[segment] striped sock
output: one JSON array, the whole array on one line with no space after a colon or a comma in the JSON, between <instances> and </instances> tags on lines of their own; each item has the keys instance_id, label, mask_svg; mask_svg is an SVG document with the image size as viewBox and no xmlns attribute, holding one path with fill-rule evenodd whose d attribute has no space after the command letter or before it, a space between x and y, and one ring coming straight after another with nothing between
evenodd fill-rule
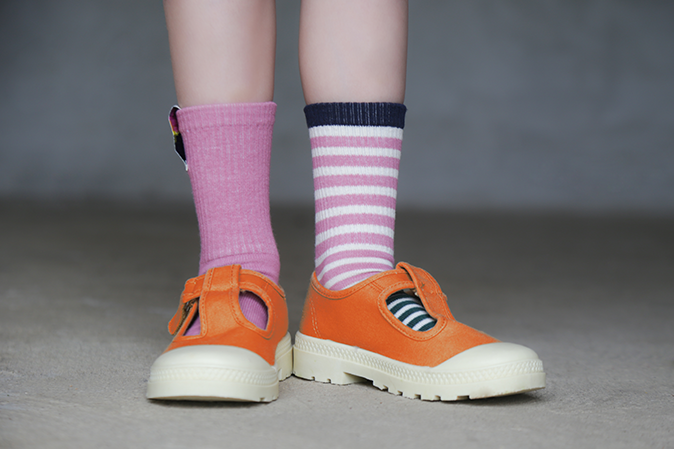
<instances>
[{"instance_id":1,"label":"striped sock","mask_svg":"<svg viewBox=\"0 0 674 449\"><path fill-rule=\"evenodd\" d=\"M305 111L311 141L315 197L316 224L315 257L316 276L323 286L332 290L343 290L373 275L394 268L394 232L398 174L406 109L404 105L391 103L319 103L306 106Z\"/></svg>"},{"instance_id":2,"label":"striped sock","mask_svg":"<svg viewBox=\"0 0 674 449\"><path fill-rule=\"evenodd\" d=\"M384 103L320 103L307 106L305 110L311 140L316 212L315 266L318 280L328 289L337 290L345 289L377 273L392 269L394 261L393 252L396 192L405 109L404 105Z\"/></svg>"},{"instance_id":3,"label":"striped sock","mask_svg":"<svg viewBox=\"0 0 674 449\"><path fill-rule=\"evenodd\" d=\"M390 296L387 300L387 307L399 321L416 331L427 331L433 328L437 321L429 315L421 303L420 299L411 294L409 294L404 291L400 291Z\"/></svg>"}]
</instances>

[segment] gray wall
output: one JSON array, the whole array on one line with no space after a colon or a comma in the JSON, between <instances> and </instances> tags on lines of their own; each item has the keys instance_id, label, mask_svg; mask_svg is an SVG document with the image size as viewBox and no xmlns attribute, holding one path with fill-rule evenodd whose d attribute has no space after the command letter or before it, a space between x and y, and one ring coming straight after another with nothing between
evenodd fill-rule
<instances>
[{"instance_id":1,"label":"gray wall","mask_svg":"<svg viewBox=\"0 0 674 449\"><path fill-rule=\"evenodd\" d=\"M407 101L408 111L399 195L401 206L460 208L610 210L674 211L674 1L614 1L512 0L444 1L411 1L410 38ZM0 130L4 139L0 152L0 197L75 198L109 198L127 200L190 200L188 178L173 151L165 114L175 101L161 1L5 0L0 5ZM276 100L278 107L272 174L272 199L279 203L311 203L312 197L311 167L297 64L297 33L299 1L278 1L279 15Z\"/></svg>"}]
</instances>

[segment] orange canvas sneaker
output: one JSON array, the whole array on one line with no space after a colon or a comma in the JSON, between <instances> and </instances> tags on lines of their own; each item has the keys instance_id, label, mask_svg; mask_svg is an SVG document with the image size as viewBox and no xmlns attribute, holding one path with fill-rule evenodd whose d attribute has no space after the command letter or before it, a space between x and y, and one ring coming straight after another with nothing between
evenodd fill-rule
<instances>
[{"instance_id":1,"label":"orange canvas sneaker","mask_svg":"<svg viewBox=\"0 0 674 449\"><path fill-rule=\"evenodd\" d=\"M545 388L545 375L541 361L533 350L520 345L501 342L492 337L456 321L447 306L446 297L433 277L425 271L405 263L399 263L395 269L378 274L344 290L332 291L323 287L313 275L305 304L299 331L296 336L294 350L294 372L297 377L342 385L370 379L379 388L404 397L447 401L502 396ZM412 330L397 319L387 308L386 299L392 294L405 289L418 297L427 311L437 322L433 328L424 332Z\"/></svg>"},{"instance_id":2,"label":"orange canvas sneaker","mask_svg":"<svg viewBox=\"0 0 674 449\"><path fill-rule=\"evenodd\" d=\"M214 401L220 400L268 402L278 398L279 382L292 374L292 350L291 339L288 333L288 314L283 290L269 279L257 272L243 269L238 265L210 269L206 274L187 281L176 313L169 323L169 332L175 337L167 349L152 365L146 396L151 399L195 400ZM240 291L251 292L263 300L268 310L269 317L266 329L260 329L245 318L239 306L238 296ZM201 323L201 334L192 336L184 335L198 310Z\"/></svg>"}]
</instances>

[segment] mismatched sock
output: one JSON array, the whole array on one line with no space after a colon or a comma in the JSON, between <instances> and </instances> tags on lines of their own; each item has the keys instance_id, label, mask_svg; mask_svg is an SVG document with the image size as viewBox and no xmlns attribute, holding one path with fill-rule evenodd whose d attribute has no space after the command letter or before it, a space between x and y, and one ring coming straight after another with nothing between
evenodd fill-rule
<instances>
[{"instance_id":1,"label":"mismatched sock","mask_svg":"<svg viewBox=\"0 0 674 449\"><path fill-rule=\"evenodd\" d=\"M393 251L397 181L406 106L390 103L321 103L307 106L305 112L311 140L316 213L315 263L317 278L327 289L338 290L349 287L374 274L393 268Z\"/></svg>"},{"instance_id":2,"label":"mismatched sock","mask_svg":"<svg viewBox=\"0 0 674 449\"><path fill-rule=\"evenodd\" d=\"M201 240L201 251L199 275L211 268L235 264L261 273L278 284L280 261L272 231L269 210L269 170L272 135L276 106L273 102L260 103L220 104L189 107L178 110L176 116L185 150L186 160L193 193ZM240 301L242 310L247 318L259 327L265 328L267 321L267 309L257 296L250 294L241 294ZM199 333L200 322L197 316L188 332Z\"/></svg>"},{"instance_id":3,"label":"mismatched sock","mask_svg":"<svg viewBox=\"0 0 674 449\"><path fill-rule=\"evenodd\" d=\"M400 322L414 330L423 332L432 329L435 325L437 321L429 315L418 297L404 291L399 291L390 296L387 300L387 307Z\"/></svg>"},{"instance_id":4,"label":"mismatched sock","mask_svg":"<svg viewBox=\"0 0 674 449\"><path fill-rule=\"evenodd\" d=\"M391 103L320 103L306 106L305 111L311 141L315 198L316 223L315 258L316 276L324 287L334 290L345 289L377 273L392 269L394 264L394 232L398 174L406 109L404 105ZM437 323L426 311L417 297L399 291L387 300L388 307L401 322L414 330L427 331Z\"/></svg>"}]
</instances>

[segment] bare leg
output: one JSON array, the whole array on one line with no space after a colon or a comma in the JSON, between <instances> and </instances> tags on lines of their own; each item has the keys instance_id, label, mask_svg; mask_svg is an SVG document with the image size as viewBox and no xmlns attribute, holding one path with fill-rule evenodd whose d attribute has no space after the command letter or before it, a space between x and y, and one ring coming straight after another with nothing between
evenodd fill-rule
<instances>
[{"instance_id":1,"label":"bare leg","mask_svg":"<svg viewBox=\"0 0 674 449\"><path fill-rule=\"evenodd\" d=\"M164 4L178 103L183 107L208 104L272 101L273 97L276 32L274 0L231 0L227 1L207 0L164 0Z\"/></svg>"},{"instance_id":2,"label":"bare leg","mask_svg":"<svg viewBox=\"0 0 674 449\"><path fill-rule=\"evenodd\" d=\"M303 0L301 7L299 54L300 58L300 71L306 104L322 102L387 102L402 103L404 99L406 74L408 0Z\"/></svg>"}]
</instances>

